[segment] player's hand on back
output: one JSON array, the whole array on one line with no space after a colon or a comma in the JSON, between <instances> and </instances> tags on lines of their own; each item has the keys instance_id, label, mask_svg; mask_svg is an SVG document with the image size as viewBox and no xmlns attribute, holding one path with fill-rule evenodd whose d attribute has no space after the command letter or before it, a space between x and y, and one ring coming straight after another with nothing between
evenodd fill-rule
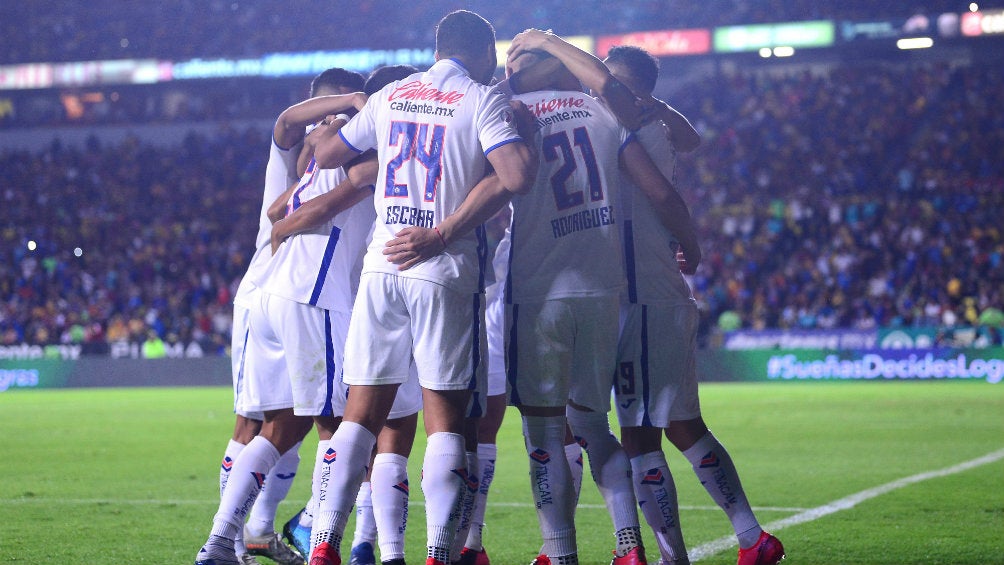
<instances>
[{"instance_id":1,"label":"player's hand on back","mask_svg":"<svg viewBox=\"0 0 1004 565\"><path fill-rule=\"evenodd\" d=\"M405 270L440 253L445 250L445 243L442 237L433 229L416 226L411 226L403 229L395 234L395 238L386 242L383 252L388 261L399 266L399 270Z\"/></svg>"},{"instance_id":2,"label":"player's hand on back","mask_svg":"<svg viewBox=\"0 0 1004 565\"><path fill-rule=\"evenodd\" d=\"M640 114L640 126L644 126L661 119L661 112L666 103L652 96L638 98L637 104Z\"/></svg>"},{"instance_id":3,"label":"player's hand on back","mask_svg":"<svg viewBox=\"0 0 1004 565\"><path fill-rule=\"evenodd\" d=\"M280 219L274 225L270 236L271 250L271 254L275 255L279 247L285 240L287 236L284 233L282 229L285 225L285 219Z\"/></svg>"},{"instance_id":4,"label":"player's hand on back","mask_svg":"<svg viewBox=\"0 0 1004 565\"><path fill-rule=\"evenodd\" d=\"M531 140L533 140L536 130L535 117L529 109L523 102L516 100L511 100L510 105L513 110L515 125L519 134L528 144L532 148Z\"/></svg>"},{"instance_id":5,"label":"player's hand on back","mask_svg":"<svg viewBox=\"0 0 1004 565\"><path fill-rule=\"evenodd\" d=\"M676 255L676 260L682 273L689 275L694 275L701 260L701 256L700 253L692 254L697 256L691 257L686 256L683 251L678 251Z\"/></svg>"}]
</instances>

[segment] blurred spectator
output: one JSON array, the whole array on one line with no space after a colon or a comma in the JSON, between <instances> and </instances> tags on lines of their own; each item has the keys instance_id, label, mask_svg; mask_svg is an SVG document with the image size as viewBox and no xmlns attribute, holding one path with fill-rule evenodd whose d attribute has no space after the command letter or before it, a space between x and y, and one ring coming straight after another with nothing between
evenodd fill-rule
<instances>
[{"instance_id":1,"label":"blurred spectator","mask_svg":"<svg viewBox=\"0 0 1004 565\"><path fill-rule=\"evenodd\" d=\"M148 359L157 359L164 358L166 355L165 343L154 330L150 330L142 346L142 357Z\"/></svg>"},{"instance_id":2,"label":"blurred spectator","mask_svg":"<svg viewBox=\"0 0 1004 565\"><path fill-rule=\"evenodd\" d=\"M161 339L172 333L181 343L198 342L205 352L224 352L229 336L232 291L245 269L257 225L266 156L260 150L268 132L223 131L213 140L191 135L184 145L170 150L145 146L134 139L112 148L93 143L82 149L54 147L37 155L20 152L0 153L0 218L4 227L0 233L0 339L5 344L75 343L128 341L142 343L151 331Z\"/></svg>"},{"instance_id":3,"label":"blurred spectator","mask_svg":"<svg viewBox=\"0 0 1004 565\"><path fill-rule=\"evenodd\" d=\"M500 38L509 38L529 27L550 28L563 35L585 34L596 35L655 29L704 27L826 19L869 21L889 19L916 26L943 12L960 13L968 6L951 0L929 0L908 5L860 0L750 0L591 2L585 10L582 3L568 0L446 1L404 3L391 0L363 0L347 5L300 0L209 1L175 0L138 4L124 0L85 2L55 0L46 3L44 10L28 2L3 2L0 6L0 64L154 58L173 60L255 57L274 52L367 48L406 48L433 44L433 25L449 10L464 8L479 12L495 25ZM310 20L310 33L303 33L303 20Z\"/></svg>"},{"instance_id":4,"label":"blurred spectator","mask_svg":"<svg viewBox=\"0 0 1004 565\"><path fill-rule=\"evenodd\" d=\"M685 85L686 99L670 100L694 121L706 141L695 153L681 156L678 184L693 208L704 242L705 261L693 282L712 320L727 312L737 312L744 328L819 328L974 324L979 313L1004 303L1004 232L997 217L1004 206L1004 115L997 110L1004 101L1004 74L999 67L930 65L844 65L826 74L796 72L784 77L741 72L708 80L704 76Z\"/></svg>"},{"instance_id":5,"label":"blurred spectator","mask_svg":"<svg viewBox=\"0 0 1004 565\"><path fill-rule=\"evenodd\" d=\"M894 326L980 327L973 335L979 343L1000 344L1001 328L988 321L1004 306L1004 232L1000 220L1004 194L1004 67L987 66L845 64L820 72L798 71L783 75L746 72L693 76L677 90L687 96L669 100L694 122L705 141L696 152L681 156L677 182L700 228L705 258L692 283L705 315L701 328L708 333L718 324L749 329L872 328ZM110 343L125 339L142 344L151 331L170 344L193 345L207 355L225 353L229 338L232 293L248 262L258 217L268 131L222 131L210 138L192 134L181 146L165 149L130 140L115 147L94 141L79 149L55 145L42 152L0 152L0 340L1 344Z\"/></svg>"}]
</instances>

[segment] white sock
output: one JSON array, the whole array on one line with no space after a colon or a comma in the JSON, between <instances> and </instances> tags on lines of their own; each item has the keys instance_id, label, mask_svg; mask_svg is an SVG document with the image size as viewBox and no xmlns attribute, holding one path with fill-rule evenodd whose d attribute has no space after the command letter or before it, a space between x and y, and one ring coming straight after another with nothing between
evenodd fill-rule
<instances>
[{"instance_id":1,"label":"white sock","mask_svg":"<svg viewBox=\"0 0 1004 565\"><path fill-rule=\"evenodd\" d=\"M557 455L564 453L564 444L566 420L564 416L523 416L523 427L530 468L530 480L543 539L542 552L552 559L577 554L574 519L574 496L570 470L564 457Z\"/></svg>"},{"instance_id":2,"label":"white sock","mask_svg":"<svg viewBox=\"0 0 1004 565\"><path fill-rule=\"evenodd\" d=\"M267 476L264 486L251 510L246 526L249 533L255 536L271 535L275 531L274 522L278 506L286 497L291 487L300 463L299 449L302 442L297 442L294 446L282 454Z\"/></svg>"},{"instance_id":3,"label":"white sock","mask_svg":"<svg viewBox=\"0 0 1004 565\"><path fill-rule=\"evenodd\" d=\"M688 556L679 522L678 499L674 481L663 452L659 450L640 455L631 459L633 482L638 502L646 521L653 531L663 560L670 563Z\"/></svg>"},{"instance_id":4,"label":"white sock","mask_svg":"<svg viewBox=\"0 0 1004 565\"><path fill-rule=\"evenodd\" d=\"M242 451L234 461L226 488L221 498L220 506L215 516L211 535L233 540L242 528L247 514L265 482L266 477L279 458L279 453L269 441L261 436L256 436Z\"/></svg>"},{"instance_id":5,"label":"white sock","mask_svg":"<svg viewBox=\"0 0 1004 565\"><path fill-rule=\"evenodd\" d=\"M626 529L640 530L634 491L630 473L631 464L623 448L610 431L607 413L582 411L569 407L566 412L570 429L583 446L589 459L591 474L605 502L614 526L614 531L618 533L618 556L622 555L634 547L632 538L619 534Z\"/></svg>"},{"instance_id":6,"label":"white sock","mask_svg":"<svg viewBox=\"0 0 1004 565\"><path fill-rule=\"evenodd\" d=\"M471 519L473 514L475 501L480 484L480 480L477 472L479 467L477 452L465 451L466 468L465 487L462 492L461 514L451 550L450 563L458 561L472 525Z\"/></svg>"},{"instance_id":7,"label":"white sock","mask_svg":"<svg viewBox=\"0 0 1004 565\"><path fill-rule=\"evenodd\" d=\"M394 453L378 453L374 459L371 475L373 508L378 534L381 561L405 557L404 548L405 543L404 539L408 518L408 506L410 491L408 478L407 457Z\"/></svg>"},{"instance_id":8,"label":"white sock","mask_svg":"<svg viewBox=\"0 0 1004 565\"><path fill-rule=\"evenodd\" d=\"M426 499L427 531L427 544L428 556L444 563L450 563L450 553L462 510L463 492L466 487L466 470L465 441L461 434L442 432L437 432L428 437L423 466L422 488Z\"/></svg>"},{"instance_id":9,"label":"white sock","mask_svg":"<svg viewBox=\"0 0 1004 565\"><path fill-rule=\"evenodd\" d=\"M246 445L231 439L229 441L222 460L219 478L219 487L221 499L225 490L232 468L233 463ZM234 540L235 552L240 555L248 552L243 541L243 531L239 530Z\"/></svg>"},{"instance_id":10,"label":"white sock","mask_svg":"<svg viewBox=\"0 0 1004 565\"><path fill-rule=\"evenodd\" d=\"M477 453L478 469L477 475L480 480L479 488L475 494L475 498L471 520L471 526L465 543L465 547L479 551L483 549L483 541L482 536L485 523L485 513L488 494L494 477L497 448L497 444L479 444Z\"/></svg>"},{"instance_id":11,"label":"white sock","mask_svg":"<svg viewBox=\"0 0 1004 565\"><path fill-rule=\"evenodd\" d=\"M246 445L231 439L229 441L222 460L219 479L219 484L220 496L222 496L229 478L232 467L234 461Z\"/></svg>"},{"instance_id":12,"label":"white sock","mask_svg":"<svg viewBox=\"0 0 1004 565\"><path fill-rule=\"evenodd\" d=\"M371 494L371 483L365 480L360 486L355 502L356 514L355 530L352 545L354 547L364 542L374 544L377 538L377 527L374 516L374 511Z\"/></svg>"},{"instance_id":13,"label":"white sock","mask_svg":"<svg viewBox=\"0 0 1004 565\"><path fill-rule=\"evenodd\" d=\"M317 506L322 478L322 471L325 466L325 454L328 448L329 440L319 440L316 450L314 463L312 471L311 490L311 496L306 504L299 520L300 524L305 527L312 527L315 516L317 512Z\"/></svg>"},{"instance_id":14,"label":"white sock","mask_svg":"<svg viewBox=\"0 0 1004 565\"><path fill-rule=\"evenodd\" d=\"M573 488L575 505L577 505L581 490L582 480L584 469L584 463L582 453L582 448L579 443L575 442L564 446L564 454L570 470Z\"/></svg>"},{"instance_id":15,"label":"white sock","mask_svg":"<svg viewBox=\"0 0 1004 565\"><path fill-rule=\"evenodd\" d=\"M327 541L340 553L340 546L345 527L360 485L365 478L370 459L376 440L375 436L364 427L354 422L343 421L332 437L324 455L329 477L326 488L319 496L317 502L318 510L315 515L312 533L312 547Z\"/></svg>"},{"instance_id":16,"label":"white sock","mask_svg":"<svg viewBox=\"0 0 1004 565\"><path fill-rule=\"evenodd\" d=\"M709 430L705 435L683 453L691 464L700 481L715 502L724 510L732 524L741 548L748 548L755 544L762 530L749 504L733 462L728 452Z\"/></svg>"}]
</instances>

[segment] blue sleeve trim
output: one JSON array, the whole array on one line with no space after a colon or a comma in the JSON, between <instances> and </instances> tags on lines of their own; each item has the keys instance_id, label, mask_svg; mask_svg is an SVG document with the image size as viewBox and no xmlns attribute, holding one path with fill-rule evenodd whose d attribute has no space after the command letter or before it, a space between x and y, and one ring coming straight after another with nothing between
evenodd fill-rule
<instances>
[{"instance_id":1,"label":"blue sleeve trim","mask_svg":"<svg viewBox=\"0 0 1004 565\"><path fill-rule=\"evenodd\" d=\"M280 146L275 138L275 130L273 126L272 137L272 143L281 151L286 152L291 151L292 147L287 148Z\"/></svg>"},{"instance_id":2,"label":"blue sleeve trim","mask_svg":"<svg viewBox=\"0 0 1004 565\"><path fill-rule=\"evenodd\" d=\"M619 156L627 146L632 143L638 141L636 136L632 131L629 135L625 141L620 147L618 151Z\"/></svg>"},{"instance_id":3,"label":"blue sleeve trim","mask_svg":"<svg viewBox=\"0 0 1004 565\"><path fill-rule=\"evenodd\" d=\"M357 153L361 153L364 151L357 148L350 143L344 136L341 130L339 130L338 135L346 145L348 148Z\"/></svg>"},{"instance_id":4,"label":"blue sleeve trim","mask_svg":"<svg viewBox=\"0 0 1004 565\"><path fill-rule=\"evenodd\" d=\"M516 137L501 142L494 145L484 151L484 155L486 156L492 151L504 145L516 142L523 142L523 139L520 137Z\"/></svg>"}]
</instances>

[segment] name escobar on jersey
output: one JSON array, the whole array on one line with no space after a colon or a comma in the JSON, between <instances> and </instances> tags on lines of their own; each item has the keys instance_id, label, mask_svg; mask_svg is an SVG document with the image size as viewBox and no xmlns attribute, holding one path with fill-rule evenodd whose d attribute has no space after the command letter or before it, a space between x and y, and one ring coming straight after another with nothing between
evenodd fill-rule
<instances>
[{"instance_id":1,"label":"name escobar on jersey","mask_svg":"<svg viewBox=\"0 0 1004 565\"><path fill-rule=\"evenodd\" d=\"M434 224L433 210L424 210L417 208L406 206L394 205L386 207L385 224L389 225L396 224L400 224L416 226L428 228L433 228Z\"/></svg>"}]
</instances>

